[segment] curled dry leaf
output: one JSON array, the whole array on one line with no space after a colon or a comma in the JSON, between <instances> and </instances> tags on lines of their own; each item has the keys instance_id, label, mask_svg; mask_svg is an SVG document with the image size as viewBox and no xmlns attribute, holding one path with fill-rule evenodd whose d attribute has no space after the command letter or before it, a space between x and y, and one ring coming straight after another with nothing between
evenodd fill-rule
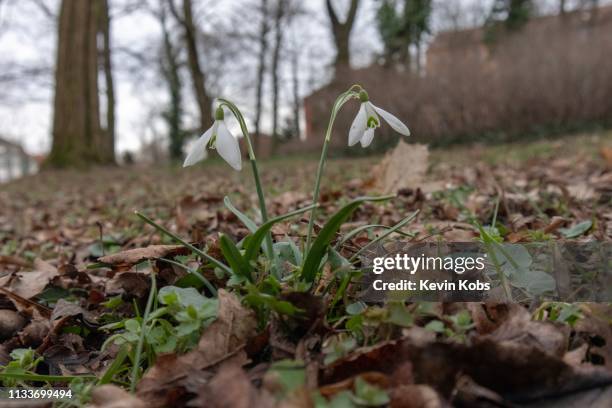
<instances>
[{"instance_id":1,"label":"curled dry leaf","mask_svg":"<svg viewBox=\"0 0 612 408\"><path fill-rule=\"evenodd\" d=\"M188 251L181 245L151 245L144 248L137 248L119 252L114 254L104 256L99 258L99 262L100 262L118 267L123 266L129 266L137 264L145 260L165 257L180 254L186 254Z\"/></svg>"},{"instance_id":2,"label":"curled dry leaf","mask_svg":"<svg viewBox=\"0 0 612 408\"><path fill-rule=\"evenodd\" d=\"M26 271L16 272L3 278L0 282L1 285L15 294L29 300L42 292L52 279L58 275L58 271L56 267L45 261L36 258L33 265L34 271Z\"/></svg>"}]
</instances>

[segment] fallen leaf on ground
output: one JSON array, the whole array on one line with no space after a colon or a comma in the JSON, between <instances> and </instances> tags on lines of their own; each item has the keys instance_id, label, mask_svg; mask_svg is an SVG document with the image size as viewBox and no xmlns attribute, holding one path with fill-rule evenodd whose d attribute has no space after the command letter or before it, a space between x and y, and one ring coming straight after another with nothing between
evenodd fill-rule
<instances>
[{"instance_id":1,"label":"fallen leaf on ground","mask_svg":"<svg viewBox=\"0 0 612 408\"><path fill-rule=\"evenodd\" d=\"M115 266L124 265L134 265L148 259L153 259L165 257L172 255L188 253L187 249L181 245L151 245L144 248L137 248L119 252L114 254L104 256L99 258L99 262Z\"/></svg>"},{"instance_id":2,"label":"fallen leaf on ground","mask_svg":"<svg viewBox=\"0 0 612 408\"><path fill-rule=\"evenodd\" d=\"M374 176L376 189L389 194L396 193L398 190L422 187L427 169L428 165L429 152L427 146L422 144L409 144L400 140L397 146L389 153L388 152L378 167L374 170Z\"/></svg>"},{"instance_id":3,"label":"fallen leaf on ground","mask_svg":"<svg viewBox=\"0 0 612 408\"><path fill-rule=\"evenodd\" d=\"M9 290L17 295L26 299L30 299L41 293L53 278L59 275L56 267L45 261L36 258L33 265L34 271L26 271L16 272L8 278L4 277L2 284Z\"/></svg>"},{"instance_id":4,"label":"fallen leaf on ground","mask_svg":"<svg viewBox=\"0 0 612 408\"><path fill-rule=\"evenodd\" d=\"M118 386L107 384L94 388L92 392L90 408L145 408L146 404L141 400Z\"/></svg>"}]
</instances>

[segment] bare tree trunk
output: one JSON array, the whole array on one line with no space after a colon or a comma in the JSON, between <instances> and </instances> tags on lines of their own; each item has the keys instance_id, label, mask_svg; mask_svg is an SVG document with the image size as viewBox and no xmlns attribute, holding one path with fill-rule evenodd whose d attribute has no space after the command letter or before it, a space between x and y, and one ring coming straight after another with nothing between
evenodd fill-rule
<instances>
[{"instance_id":1,"label":"bare tree trunk","mask_svg":"<svg viewBox=\"0 0 612 408\"><path fill-rule=\"evenodd\" d=\"M52 167L80 166L92 163L105 164L114 162L114 152L110 151L110 144L107 140L108 135L101 130L99 107L98 72L99 62L98 58L97 35L100 31L98 26L100 19L98 13L108 5L99 0L85 1L63 0L61 4L58 33L57 59L55 77L54 115L52 132L53 138L52 148L46 164Z\"/></svg>"},{"instance_id":2,"label":"bare tree trunk","mask_svg":"<svg viewBox=\"0 0 612 408\"><path fill-rule=\"evenodd\" d=\"M197 30L194 21L192 4L192 0L183 0L182 7L183 15L180 16L174 5L173 0L169 0L170 10L174 16L182 26L184 30L184 37L185 45L187 50L188 64L194 92L199 111L200 121L199 131L203 132L212 125L213 120L212 115L212 100L206 90L206 78L201 66L199 57L200 55L198 48Z\"/></svg>"},{"instance_id":3,"label":"bare tree trunk","mask_svg":"<svg viewBox=\"0 0 612 408\"><path fill-rule=\"evenodd\" d=\"M334 63L335 71L350 68L350 34L354 24L357 11L360 0L350 0L350 6L345 23L340 22L332 4L332 0L326 0L326 4L329 17L336 50L336 55Z\"/></svg>"},{"instance_id":4,"label":"bare tree trunk","mask_svg":"<svg viewBox=\"0 0 612 408\"><path fill-rule=\"evenodd\" d=\"M299 139L300 135L300 115L301 101L299 93L299 79L298 75L299 61L299 50L295 49L292 53L291 60L292 82L293 104L293 129L294 137Z\"/></svg>"},{"instance_id":5,"label":"bare tree trunk","mask_svg":"<svg viewBox=\"0 0 612 408\"><path fill-rule=\"evenodd\" d=\"M277 8L274 22L275 36L275 41L272 60L272 104L273 111L272 132L272 136L276 141L278 137L279 105L279 78L280 56L283 40L283 27L282 27L285 4L285 0L277 0Z\"/></svg>"},{"instance_id":6,"label":"bare tree trunk","mask_svg":"<svg viewBox=\"0 0 612 408\"><path fill-rule=\"evenodd\" d=\"M166 10L162 3L160 10L159 18L162 31L162 56L160 65L163 76L167 83L170 99L168 106L163 115L168 127L169 147L170 159L177 161L182 160L183 156L183 151L184 133L182 127L182 86L179 72L178 53L171 39L166 19Z\"/></svg>"},{"instance_id":7,"label":"bare tree trunk","mask_svg":"<svg viewBox=\"0 0 612 408\"><path fill-rule=\"evenodd\" d=\"M567 10L566 9L566 0L559 0L559 14L563 15L566 14Z\"/></svg>"},{"instance_id":8,"label":"bare tree trunk","mask_svg":"<svg viewBox=\"0 0 612 408\"><path fill-rule=\"evenodd\" d=\"M109 159L114 161L115 143L115 103L114 84L112 70L111 50L110 27L110 20L108 2L107 0L100 0L101 7L100 14L100 33L102 34L103 44L102 53L104 75L106 91L106 137L108 145L108 153L112 152L113 156Z\"/></svg>"},{"instance_id":9,"label":"bare tree trunk","mask_svg":"<svg viewBox=\"0 0 612 408\"><path fill-rule=\"evenodd\" d=\"M258 67L257 73L256 94L255 127L255 133L254 148L257 152L259 146L261 118L262 112L262 108L263 86L265 70L265 61L268 47L267 36L269 30L268 19L268 0L261 0L261 25L259 41L260 45Z\"/></svg>"}]
</instances>

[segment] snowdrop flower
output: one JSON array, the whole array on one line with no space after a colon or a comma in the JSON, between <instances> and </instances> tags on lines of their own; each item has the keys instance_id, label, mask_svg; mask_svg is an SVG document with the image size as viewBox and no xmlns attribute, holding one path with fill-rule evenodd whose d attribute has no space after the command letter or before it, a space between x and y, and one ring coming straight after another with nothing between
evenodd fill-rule
<instances>
[{"instance_id":1,"label":"snowdrop flower","mask_svg":"<svg viewBox=\"0 0 612 408\"><path fill-rule=\"evenodd\" d=\"M374 105L369 101L369 97L366 91L360 90L359 97L361 104L358 112L352 123L349 133L348 145L352 146L361 141L362 148L370 145L374 136L375 129L380 127L380 122L379 115L396 131L402 135L409 136L410 132L407 126L396 117L390 113Z\"/></svg>"},{"instance_id":2,"label":"snowdrop flower","mask_svg":"<svg viewBox=\"0 0 612 408\"><path fill-rule=\"evenodd\" d=\"M224 112L222 107L218 107L215 113L215 120L212 126L194 143L193 147L187 156L182 167L190 166L207 157L207 147L215 148L223 159L232 167L236 170L241 170L242 166L241 154L238 140L232 135L228 129L224 119Z\"/></svg>"}]
</instances>

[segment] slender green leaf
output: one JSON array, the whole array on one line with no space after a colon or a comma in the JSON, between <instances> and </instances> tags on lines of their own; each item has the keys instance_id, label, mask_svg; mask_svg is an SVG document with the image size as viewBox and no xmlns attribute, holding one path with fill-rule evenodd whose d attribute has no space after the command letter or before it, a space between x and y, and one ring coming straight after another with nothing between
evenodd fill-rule
<instances>
[{"instance_id":1,"label":"slender green leaf","mask_svg":"<svg viewBox=\"0 0 612 408\"><path fill-rule=\"evenodd\" d=\"M98 385L102 385L110 383L117 372L121 370L124 361L128 355L129 348L126 344L122 345L112 363L105 372L98 382Z\"/></svg>"},{"instance_id":2,"label":"slender green leaf","mask_svg":"<svg viewBox=\"0 0 612 408\"><path fill-rule=\"evenodd\" d=\"M72 376L54 375L43 375L27 373L0 373L0 379L13 379L26 381L47 382L58 382L67 383L77 379L97 380L97 377L93 375L76 375Z\"/></svg>"},{"instance_id":3,"label":"slender green leaf","mask_svg":"<svg viewBox=\"0 0 612 408\"><path fill-rule=\"evenodd\" d=\"M366 201L384 201L395 197L395 195L390 196L376 197L364 197L358 198L343 207L332 216L322 229L312 245L306 256L302 270L302 279L310 284L314 281L320 266L321 260L326 253L329 245L344 222L349 218L356 208Z\"/></svg>"},{"instance_id":4,"label":"slender green leaf","mask_svg":"<svg viewBox=\"0 0 612 408\"><path fill-rule=\"evenodd\" d=\"M593 224L591 220L586 220L575 225L569 228L560 228L559 231L565 238L575 238L585 233L591 228Z\"/></svg>"},{"instance_id":5,"label":"slender green leaf","mask_svg":"<svg viewBox=\"0 0 612 408\"><path fill-rule=\"evenodd\" d=\"M259 227L256 232L252 234L251 238L245 243L246 249L244 257L249 264L253 259L254 260L259 250L266 235L271 229L273 225L284 220L303 213L313 209L317 205L311 205L288 213L271 219Z\"/></svg>"},{"instance_id":6,"label":"slender green leaf","mask_svg":"<svg viewBox=\"0 0 612 408\"><path fill-rule=\"evenodd\" d=\"M252 282L251 269L251 265L247 262L231 239L223 233L219 240L219 246L224 257L232 269L236 274L245 278Z\"/></svg>"},{"instance_id":7,"label":"slender green leaf","mask_svg":"<svg viewBox=\"0 0 612 408\"><path fill-rule=\"evenodd\" d=\"M251 233L253 233L258 229L257 224L246 215L236 208L231 202L228 196L225 196L224 201L225 206L248 228Z\"/></svg>"},{"instance_id":8,"label":"slender green leaf","mask_svg":"<svg viewBox=\"0 0 612 408\"><path fill-rule=\"evenodd\" d=\"M351 261L357 258L357 256L368 248L381 241L394 232L395 232L414 219L419 212L419 210L417 210L407 217L406 217L398 223L393 226L386 231L378 237L368 243L358 250L348 261Z\"/></svg>"},{"instance_id":9,"label":"slender green leaf","mask_svg":"<svg viewBox=\"0 0 612 408\"><path fill-rule=\"evenodd\" d=\"M338 242L335 247L338 250L343 244L351 239L360 233L367 230L377 228L387 229L391 229L392 227L381 224L370 224L366 225L363 225L355 228L344 235ZM395 232L403 236L412 238L415 235L412 233L408 233L398 230Z\"/></svg>"},{"instance_id":10,"label":"slender green leaf","mask_svg":"<svg viewBox=\"0 0 612 408\"><path fill-rule=\"evenodd\" d=\"M149 316L153 307L154 300L157 293L155 274L151 272L151 286L144 313L139 337L135 352L134 360L134 364L132 368L130 386L130 392L134 394L137 382L139 378L138 374L141 362L140 362L143 349ZM127 330L127 323L126 328Z\"/></svg>"}]
</instances>

